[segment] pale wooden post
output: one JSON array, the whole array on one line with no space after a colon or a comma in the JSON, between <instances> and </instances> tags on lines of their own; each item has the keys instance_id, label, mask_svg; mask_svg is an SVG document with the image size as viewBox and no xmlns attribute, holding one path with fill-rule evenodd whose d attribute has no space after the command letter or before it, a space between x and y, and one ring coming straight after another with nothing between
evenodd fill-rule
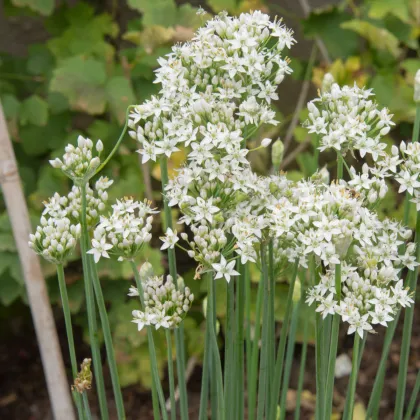
<instances>
[{"instance_id":1,"label":"pale wooden post","mask_svg":"<svg viewBox=\"0 0 420 420\"><path fill-rule=\"evenodd\" d=\"M11 223L14 237L20 260L40 352L53 413L55 420L74 420L75 418L72 400L70 393L70 386L67 381L63 360L46 287L38 257L28 246L28 238L31 231L29 216L19 176L16 160L7 127L2 107L0 102L0 184L2 189Z\"/></svg>"}]
</instances>

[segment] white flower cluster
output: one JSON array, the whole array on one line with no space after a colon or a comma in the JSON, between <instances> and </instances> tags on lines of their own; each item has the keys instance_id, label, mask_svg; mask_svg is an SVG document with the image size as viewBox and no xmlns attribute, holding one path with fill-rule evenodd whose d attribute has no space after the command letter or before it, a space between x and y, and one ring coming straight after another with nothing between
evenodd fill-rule
<instances>
[{"instance_id":1,"label":"white flower cluster","mask_svg":"<svg viewBox=\"0 0 420 420\"><path fill-rule=\"evenodd\" d=\"M391 119L392 117L386 108L379 110L378 105L372 98L372 91L360 88L356 84L352 87L348 86L340 87L337 83L333 83L330 88L323 91L319 97L308 103L309 116L305 124L310 133L316 133L320 139L320 150L333 149L343 155L350 151L358 150L362 159L368 152L375 162L384 153L385 143L381 142L381 138L386 135L394 124Z\"/></svg>"},{"instance_id":2,"label":"white flower cluster","mask_svg":"<svg viewBox=\"0 0 420 420\"><path fill-rule=\"evenodd\" d=\"M67 217L75 222L79 222L81 218L82 201L80 187L74 185L68 196L61 196L56 192L48 201L44 203L45 208L42 215L48 215L51 217L59 219L63 217ZM99 220L99 216L105 210L108 199L108 194L107 189L113 184L113 180L110 180L106 177L102 177L95 183L94 190L87 183L86 188L86 195L87 207L86 215L88 226L95 226Z\"/></svg>"},{"instance_id":3,"label":"white flower cluster","mask_svg":"<svg viewBox=\"0 0 420 420\"><path fill-rule=\"evenodd\" d=\"M37 228L35 234L30 234L29 245L36 253L40 255L48 261L55 264L62 264L73 251L81 234L81 224L72 224L70 220L66 217L55 218L51 217L48 218L41 216L40 224Z\"/></svg>"},{"instance_id":4,"label":"white flower cluster","mask_svg":"<svg viewBox=\"0 0 420 420\"><path fill-rule=\"evenodd\" d=\"M142 285L144 292L144 306L143 311L135 310L132 312L133 318L133 322L137 324L139 332L145 326L154 326L157 330L161 327L171 329L178 327L185 317L191 306L194 297L189 288L185 287L182 292L176 289L172 277L168 275L165 282L163 277L153 276L146 278ZM138 296L139 292L136 288L132 287L128 296Z\"/></svg>"},{"instance_id":5,"label":"white flower cluster","mask_svg":"<svg viewBox=\"0 0 420 420\"><path fill-rule=\"evenodd\" d=\"M50 161L50 164L55 168L61 169L69 178L71 178L76 185L80 185L87 182L95 173L100 164L100 159L99 157L103 149L103 144L101 140L98 140L95 147L98 154L98 156L93 156L93 143L90 139L79 136L77 142L77 148L71 144L67 145L65 149L65 153L62 160L58 158Z\"/></svg>"},{"instance_id":6,"label":"white flower cluster","mask_svg":"<svg viewBox=\"0 0 420 420\"><path fill-rule=\"evenodd\" d=\"M288 59L283 59L280 53L285 47L290 48L294 42L291 31L279 22L269 22L269 16L257 11L251 14L241 14L238 19L222 14L207 22L206 27L200 29L191 42L173 47L173 52L166 57L159 60L160 68L156 71L157 75L155 82L163 85L160 95L136 107L130 115L130 135L142 144L143 162L165 155L169 158L172 153L178 151L181 144L192 147L195 152L190 158L199 162L208 157L212 148L218 148L218 143L237 155L238 161L244 158L245 151L240 154L237 146L243 139L240 131L249 125L259 126L265 123L276 124L274 111L270 107L271 101L278 99L276 91L278 85L291 70L288 65ZM225 161L220 161L216 167L223 174L225 167Z\"/></svg>"},{"instance_id":7,"label":"white flower cluster","mask_svg":"<svg viewBox=\"0 0 420 420\"><path fill-rule=\"evenodd\" d=\"M92 241L92 249L87 252L93 254L96 264L102 257L109 258L109 254L117 256L119 261L128 260L132 260L141 250L144 244L149 242L152 236L150 232L152 228L153 214L158 213L151 208L148 202L139 202L129 198L125 198L112 205L112 214L108 217L101 216L100 222L94 231L94 235Z\"/></svg>"}]
</instances>

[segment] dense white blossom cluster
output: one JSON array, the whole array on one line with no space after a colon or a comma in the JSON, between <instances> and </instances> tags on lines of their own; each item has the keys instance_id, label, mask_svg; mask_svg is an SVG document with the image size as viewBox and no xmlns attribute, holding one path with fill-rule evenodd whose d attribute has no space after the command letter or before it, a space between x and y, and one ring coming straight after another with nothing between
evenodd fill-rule
<instances>
[{"instance_id":1,"label":"dense white blossom cluster","mask_svg":"<svg viewBox=\"0 0 420 420\"><path fill-rule=\"evenodd\" d=\"M100 222L94 231L92 242L92 249L87 252L94 255L95 263L99 261L101 257L109 258L109 254L116 256L119 261L127 260L131 260L140 252L144 245L150 241L152 236L150 232L152 229L153 215L158 212L153 210L148 202L139 202L129 198L125 198L112 205L112 212L109 217L101 216Z\"/></svg>"},{"instance_id":2,"label":"dense white blossom cluster","mask_svg":"<svg viewBox=\"0 0 420 420\"><path fill-rule=\"evenodd\" d=\"M394 124L391 119L392 117L386 108L380 110L377 103L371 98L373 94L371 90L360 88L355 84L353 87L347 86L340 87L337 83L333 83L329 89L323 90L319 97L308 103L309 116L305 124L310 133L316 133L320 138L319 146L320 150L333 149L342 155L357 150L362 158L368 153L372 156L373 160L377 161L379 156L383 155L386 144L381 141L382 137L386 135Z\"/></svg>"},{"instance_id":3,"label":"dense white blossom cluster","mask_svg":"<svg viewBox=\"0 0 420 420\"><path fill-rule=\"evenodd\" d=\"M55 168L61 169L69 178L71 178L76 185L80 185L87 182L95 173L100 164L100 159L99 157L103 149L103 144L101 140L98 140L95 146L98 156L94 156L93 149L93 143L90 139L79 136L77 142L77 148L71 144L67 145L62 160L58 158L50 161L50 164Z\"/></svg>"},{"instance_id":4,"label":"dense white blossom cluster","mask_svg":"<svg viewBox=\"0 0 420 420\"><path fill-rule=\"evenodd\" d=\"M172 278L169 274L165 281L163 276L149 276L142 282L142 286L144 295L144 306L143 311L135 310L132 312L133 318L133 322L137 324L139 332L145 326L154 326L157 330L161 327L169 329L176 328L185 317L191 306L194 297L189 288L185 287L182 291L176 289ZM138 289L131 286L129 296L139 296Z\"/></svg>"},{"instance_id":5,"label":"dense white blossom cluster","mask_svg":"<svg viewBox=\"0 0 420 420\"><path fill-rule=\"evenodd\" d=\"M48 261L55 264L62 264L74 250L81 233L81 224L74 224L66 217L54 218L41 216L40 224L36 229L35 234L30 234L29 245L36 253L40 255Z\"/></svg>"}]
</instances>

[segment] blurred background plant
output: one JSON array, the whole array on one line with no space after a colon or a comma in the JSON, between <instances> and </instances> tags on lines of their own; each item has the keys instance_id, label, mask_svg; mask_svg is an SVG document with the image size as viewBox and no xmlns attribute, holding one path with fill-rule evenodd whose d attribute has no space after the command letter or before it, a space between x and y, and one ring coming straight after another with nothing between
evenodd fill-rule
<instances>
[{"instance_id":1,"label":"blurred background plant","mask_svg":"<svg viewBox=\"0 0 420 420\"><path fill-rule=\"evenodd\" d=\"M261 9L273 15L283 16L288 26L294 28L298 44L292 58L293 76L282 86L277 106L281 124L272 131L258 134L262 137L283 138L285 150L281 169L287 170L291 178L298 179L313 173L311 146L306 130L299 125L307 118L306 101L315 96L327 71L341 84L356 84L374 88L380 105L389 107L398 125L389 135L390 143L410 138L415 111L412 93L414 74L420 66L419 42L420 28L420 3L415 0L312 1L214 0L188 2L171 0L56 1L52 0L5 0L0 11L0 97L13 141L28 204L35 222L43 208L41 203L56 191L65 194L69 188L68 180L48 165L48 159L57 156L66 144L74 142L78 134L101 140L109 151L120 134L128 105L142 102L159 89L153 82L157 58L169 52L172 44L190 39L203 19L195 14L200 5L211 15L223 10L235 14L252 9ZM147 355L146 336L128 323L135 304L125 297L132 279L129 265L101 261L99 268L113 333L122 386L139 385L146 390L151 384L151 375ZM4 326L12 317L29 319L21 271L3 199L0 193L0 317ZM110 190L110 199L127 195L161 201L158 185L160 174L158 164L141 170L136 142L127 136L118 154L107 167L105 174L117 180ZM198 341L202 340L201 283L193 281L194 267L180 264L184 280L197 298L186 324L188 355L200 360ZM88 340L80 258L77 254L66 269L71 310L80 330L80 339ZM163 273L167 267L156 242L144 252L144 260L148 260ZM388 199L383 201L381 211L390 216L402 214L402 205L391 188ZM251 153L254 170L265 173L272 163L266 149ZM59 302L59 294L53 266L44 265L51 299L54 304ZM157 342L159 362L163 369L165 354L164 337ZM181 164L185 156L181 151L171 163L172 170ZM225 316L224 299L221 295L218 304L219 320ZM10 328L2 328L2 341L7 340ZM287 284L277 288L278 293L285 293ZM277 308L278 320L282 318L282 308ZM334 162L326 155L324 163Z\"/></svg>"}]
</instances>

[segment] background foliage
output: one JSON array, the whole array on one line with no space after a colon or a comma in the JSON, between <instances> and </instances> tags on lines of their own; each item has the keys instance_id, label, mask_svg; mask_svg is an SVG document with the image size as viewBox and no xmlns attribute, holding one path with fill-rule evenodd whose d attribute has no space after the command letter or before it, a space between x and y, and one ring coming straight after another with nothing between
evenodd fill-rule
<instances>
[{"instance_id":1,"label":"background foliage","mask_svg":"<svg viewBox=\"0 0 420 420\"><path fill-rule=\"evenodd\" d=\"M13 141L28 204L35 224L43 207L42 202L56 191L65 194L69 188L67 179L48 165L48 159L60 154L67 143L74 142L79 133L103 141L106 151L111 149L124 123L127 105L142 102L159 89L153 82L156 59L169 51L172 44L190 39L194 31L201 23L194 6L172 0L136 0L101 2L76 1L71 7L64 2L57 6L55 0L7 0L3 7L7 18L33 18L43 23L49 35L47 42L29 45L27 55L20 57L13 54L0 53L0 97ZM296 29L298 41L320 39L327 47L329 61L319 55L309 74L314 88L319 87L325 72L330 71L339 83L366 85L373 88L381 105L389 107L398 123L388 142L410 138L415 109L412 99L412 86L415 72L419 67L420 4L414 0L367 0L355 3L351 0L315 9L304 19L297 3L290 9L281 2L221 0L209 0L201 5L212 14L225 9L234 14L253 9L263 9L273 14L285 15L287 23ZM151 380L147 355L146 337L128 322L137 302L127 300L126 295L131 279L129 267L123 264L105 261L99 267L115 340L122 385L140 383L147 387ZM21 301L26 302L23 280L3 199L0 193L0 304L4 315ZM135 142L127 137L118 154L104 171L117 182L111 189L110 201L127 194L141 199L145 194L144 174L140 168ZM84 298L79 256L75 255L67 268L67 278L71 308L77 323L85 328ZM310 155L303 150L311 147L304 129L297 125L286 154L301 149L297 157L288 161L287 168L291 177L299 178L312 172L308 163ZM288 129L300 90L295 89L290 96L280 93L279 116L282 124L273 131L259 135L283 138ZM197 299L186 327L189 354L199 356L196 342L201 339L202 303ZM294 85L299 88L307 72L309 51L296 49L298 57L292 57ZM162 273L166 268L157 241L144 253L144 260L148 260ZM59 296L53 267L44 265L52 302L58 304ZM193 280L194 268L188 265L182 266L184 279L196 296L200 296L200 283ZM392 189L381 210L391 216L402 210ZM255 169L264 172L269 165L269 156L264 151L250 155ZM219 287L218 312L220 319L224 317L224 291ZM159 182L159 167L151 167L151 184ZM161 352L160 364L164 359L164 339L156 342ZM178 166L184 157L181 152L171 167ZM306 118L306 110L299 110L300 122ZM276 289L282 294L288 286L284 285ZM149 198L161 200L158 193ZM158 236L160 228L156 225L154 233ZM282 307L276 312L281 320ZM257 272L252 280L259 281Z\"/></svg>"}]
</instances>

